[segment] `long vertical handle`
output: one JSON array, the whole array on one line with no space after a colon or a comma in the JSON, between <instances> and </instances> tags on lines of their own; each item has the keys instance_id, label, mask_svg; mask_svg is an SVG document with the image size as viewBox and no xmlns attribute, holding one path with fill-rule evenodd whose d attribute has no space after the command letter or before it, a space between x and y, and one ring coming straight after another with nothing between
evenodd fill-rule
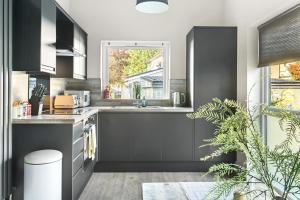
<instances>
[{"instance_id":1,"label":"long vertical handle","mask_svg":"<svg viewBox=\"0 0 300 200\"><path fill-rule=\"evenodd\" d=\"M2 195L5 199L8 198L11 193L11 164L10 160L12 159L12 142L11 119L11 92L10 86L11 82L12 52L12 1L8 0L4 0L2 5L3 17L2 23L3 35L4 40L3 41L3 46L1 47L4 53L3 62L3 103L2 101L3 109L3 126L4 130L3 139L3 155L2 166L3 166L2 173L3 171L1 183L3 184L2 191Z\"/></svg>"},{"instance_id":2,"label":"long vertical handle","mask_svg":"<svg viewBox=\"0 0 300 200\"><path fill-rule=\"evenodd\" d=\"M4 45L3 36L4 30L3 32L4 27L3 20L4 14L2 14L4 11L3 3L4 4L3 0L1 1L0 2L0 146L3 147L4 141L4 98L4 87L5 89L4 82L4 57L3 59L4 51ZM3 148L1 148L0 151L0 198L4 200L5 195L3 189L4 191L4 186L5 182L2 180L4 180L3 175L4 155Z\"/></svg>"}]
</instances>

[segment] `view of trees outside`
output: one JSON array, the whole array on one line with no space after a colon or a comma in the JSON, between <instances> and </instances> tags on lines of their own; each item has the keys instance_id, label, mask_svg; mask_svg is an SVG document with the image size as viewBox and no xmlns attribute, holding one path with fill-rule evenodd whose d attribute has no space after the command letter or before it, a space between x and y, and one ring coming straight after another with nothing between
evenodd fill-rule
<instances>
[{"instance_id":1,"label":"view of trees outside","mask_svg":"<svg viewBox=\"0 0 300 200\"><path fill-rule=\"evenodd\" d=\"M156 48L141 49L137 48L127 49L129 48L109 48L109 56L108 60L109 74L109 79L110 99L132 99L141 98L144 96L147 98L154 98L155 94L159 94L158 90L160 90L162 95L163 58L162 49ZM158 84L159 81L162 84Z\"/></svg>"},{"instance_id":2,"label":"view of trees outside","mask_svg":"<svg viewBox=\"0 0 300 200\"><path fill-rule=\"evenodd\" d=\"M299 110L300 108L300 62L293 62L295 63L291 63L271 66L271 106L273 106L277 108L284 109Z\"/></svg>"}]
</instances>

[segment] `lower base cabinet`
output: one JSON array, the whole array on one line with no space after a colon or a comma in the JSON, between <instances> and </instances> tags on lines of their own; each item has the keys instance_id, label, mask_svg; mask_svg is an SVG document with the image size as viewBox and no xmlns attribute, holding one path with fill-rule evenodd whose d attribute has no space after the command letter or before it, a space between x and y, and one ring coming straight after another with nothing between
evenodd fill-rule
<instances>
[{"instance_id":1,"label":"lower base cabinet","mask_svg":"<svg viewBox=\"0 0 300 200\"><path fill-rule=\"evenodd\" d=\"M125 162L129 161L138 162L149 162L153 161L157 162L172 161L193 161L194 157L194 121L187 118L186 114L180 113L101 113L100 124L100 161L112 161Z\"/></svg>"},{"instance_id":2,"label":"lower base cabinet","mask_svg":"<svg viewBox=\"0 0 300 200\"><path fill-rule=\"evenodd\" d=\"M200 161L201 158L210 154L214 149L210 147L198 148L205 143L202 140L212 138L215 128L211 125L211 129L203 128L203 123L208 123L203 120L193 120L186 117L186 113L108 113L100 113L99 129L100 135L99 139L100 149L100 153L99 162L96 164L95 171L100 172L112 172L116 171L125 172L143 172L147 171L151 172L166 171L174 172L179 171L207 171L210 166L223 162L235 163L236 158L235 154L223 155L214 159L206 161Z\"/></svg>"},{"instance_id":3,"label":"lower base cabinet","mask_svg":"<svg viewBox=\"0 0 300 200\"><path fill-rule=\"evenodd\" d=\"M13 172L13 186L15 189L14 195L14 200L23 200L24 193L23 189L24 165L24 156L31 152L44 149L52 149L57 150L63 153L62 166L62 200L77 200L83 190L94 170L97 158L94 160L88 160L84 161L83 155L84 147L83 136L84 138L84 125L82 121L76 124L13 124L12 128L13 136L13 158L12 162Z\"/></svg>"}]
</instances>

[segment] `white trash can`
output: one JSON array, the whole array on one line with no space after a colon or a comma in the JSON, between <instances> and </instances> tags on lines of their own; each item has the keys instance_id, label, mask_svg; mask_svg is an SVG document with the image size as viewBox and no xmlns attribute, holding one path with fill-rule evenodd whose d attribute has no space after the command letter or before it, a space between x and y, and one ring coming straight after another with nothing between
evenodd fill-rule
<instances>
[{"instance_id":1,"label":"white trash can","mask_svg":"<svg viewBox=\"0 0 300 200\"><path fill-rule=\"evenodd\" d=\"M24 200L62 200L62 158L63 156L61 152L56 150L39 150L41 151L36 151L26 155L24 159Z\"/></svg>"}]
</instances>

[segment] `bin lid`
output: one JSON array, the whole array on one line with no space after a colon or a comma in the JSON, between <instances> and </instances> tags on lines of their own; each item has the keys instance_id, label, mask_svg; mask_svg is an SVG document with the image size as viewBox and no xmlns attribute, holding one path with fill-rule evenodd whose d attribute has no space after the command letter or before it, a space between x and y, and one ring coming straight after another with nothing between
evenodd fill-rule
<instances>
[{"instance_id":1,"label":"bin lid","mask_svg":"<svg viewBox=\"0 0 300 200\"><path fill-rule=\"evenodd\" d=\"M62 159L63 155L60 151L54 150L38 150L40 151L35 151L26 155L24 159L24 162L28 164L37 165L47 164L51 163L56 162Z\"/></svg>"}]
</instances>

